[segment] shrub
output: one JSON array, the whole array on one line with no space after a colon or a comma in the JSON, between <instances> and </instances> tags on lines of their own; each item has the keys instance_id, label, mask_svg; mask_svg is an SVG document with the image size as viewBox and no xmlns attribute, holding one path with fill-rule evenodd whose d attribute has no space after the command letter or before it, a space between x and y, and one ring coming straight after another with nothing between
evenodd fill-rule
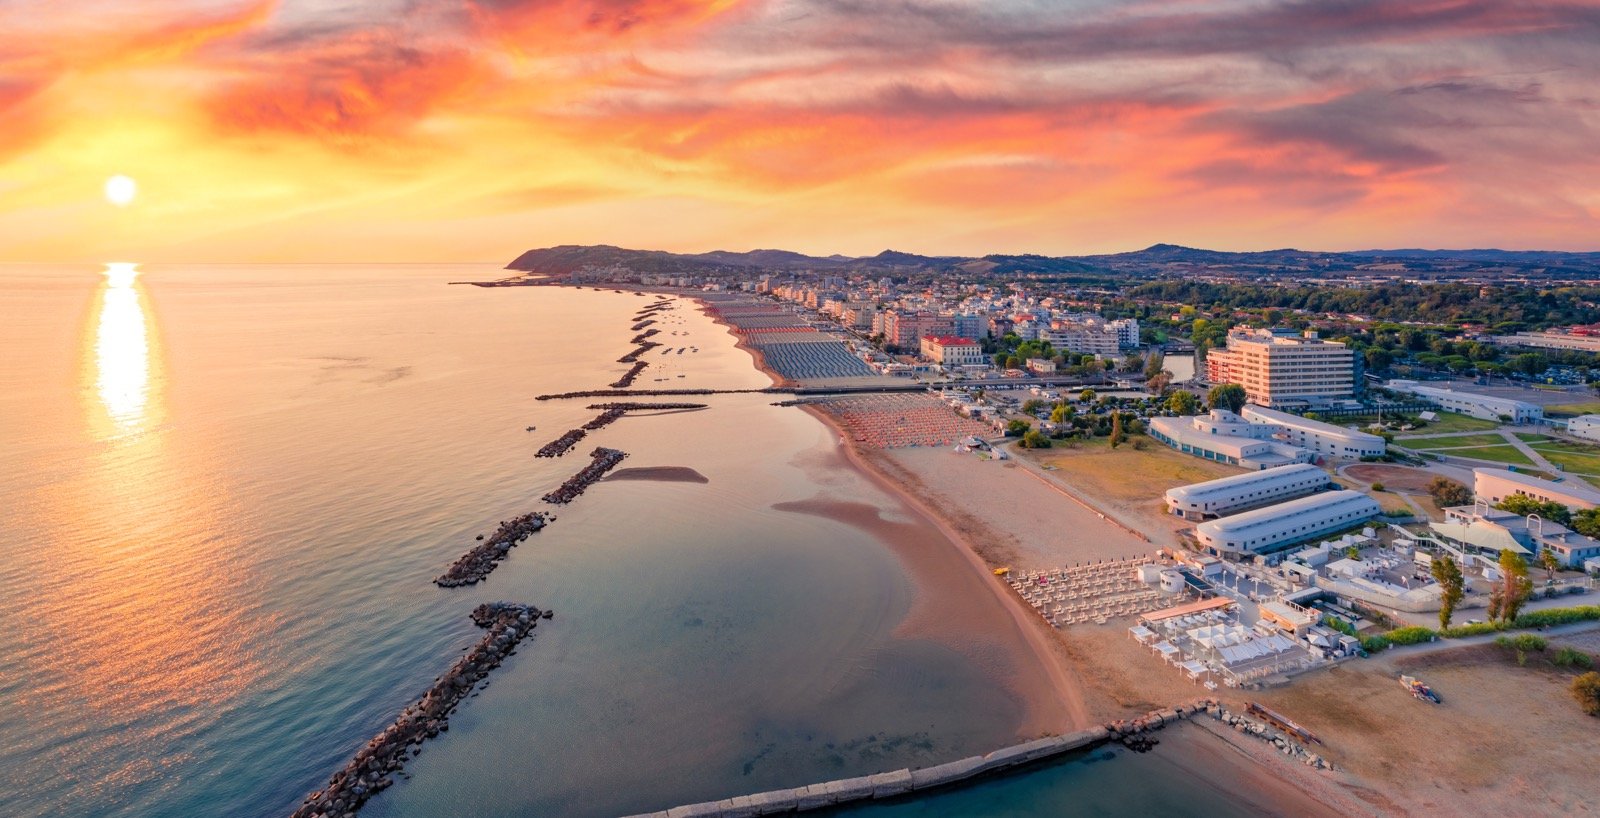
<instances>
[{"instance_id":1,"label":"shrub","mask_svg":"<svg viewBox=\"0 0 1600 818\"><path fill-rule=\"evenodd\" d=\"M1562 667L1574 667L1589 668L1593 666L1593 659L1588 654L1570 647L1562 647L1551 660L1556 665Z\"/></svg>"},{"instance_id":2,"label":"shrub","mask_svg":"<svg viewBox=\"0 0 1600 818\"><path fill-rule=\"evenodd\" d=\"M1382 636L1389 642L1396 645L1409 645L1430 642L1437 638L1437 634L1434 630L1420 626L1408 626L1389 631Z\"/></svg>"},{"instance_id":3,"label":"shrub","mask_svg":"<svg viewBox=\"0 0 1600 818\"><path fill-rule=\"evenodd\" d=\"M1585 605L1566 608L1553 608L1522 613L1516 619L1514 625L1519 628L1531 628L1552 626L1584 621L1600 620L1600 605Z\"/></svg>"},{"instance_id":4,"label":"shrub","mask_svg":"<svg viewBox=\"0 0 1600 818\"><path fill-rule=\"evenodd\" d=\"M1323 624L1339 632L1349 636L1357 636L1356 629L1353 624L1330 614L1325 614L1323 618Z\"/></svg>"},{"instance_id":5,"label":"shrub","mask_svg":"<svg viewBox=\"0 0 1600 818\"><path fill-rule=\"evenodd\" d=\"M1373 482L1370 487L1372 491L1377 492L1381 492L1385 491L1385 487L1383 483L1379 482Z\"/></svg>"},{"instance_id":6,"label":"shrub","mask_svg":"<svg viewBox=\"0 0 1600 818\"><path fill-rule=\"evenodd\" d=\"M1499 623L1489 622L1467 624L1448 628L1441 632L1442 636L1449 638L1460 638L1490 634L1501 630L1503 626Z\"/></svg>"},{"instance_id":7,"label":"shrub","mask_svg":"<svg viewBox=\"0 0 1600 818\"><path fill-rule=\"evenodd\" d=\"M1383 635L1375 635L1362 639L1361 645L1369 653L1376 653L1386 649L1391 646L1390 640Z\"/></svg>"},{"instance_id":8,"label":"shrub","mask_svg":"<svg viewBox=\"0 0 1600 818\"><path fill-rule=\"evenodd\" d=\"M1533 651L1540 652L1545 650L1548 646L1548 642L1543 638L1533 634L1518 634L1514 636L1502 636L1496 639L1495 643L1503 647L1515 649L1521 651Z\"/></svg>"},{"instance_id":9,"label":"shrub","mask_svg":"<svg viewBox=\"0 0 1600 818\"><path fill-rule=\"evenodd\" d=\"M1574 679L1570 688L1572 694L1586 714L1593 716L1600 716L1600 672L1590 671L1579 676Z\"/></svg>"}]
</instances>

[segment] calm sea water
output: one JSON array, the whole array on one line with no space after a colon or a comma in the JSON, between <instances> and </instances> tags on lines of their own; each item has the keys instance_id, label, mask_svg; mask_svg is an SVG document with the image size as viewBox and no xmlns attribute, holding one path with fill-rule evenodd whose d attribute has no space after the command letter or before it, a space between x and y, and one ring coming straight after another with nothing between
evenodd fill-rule
<instances>
[{"instance_id":1,"label":"calm sea water","mask_svg":"<svg viewBox=\"0 0 1600 818\"><path fill-rule=\"evenodd\" d=\"M895 506L857 475L828 465L833 443L825 426L764 396L717 396L712 411L623 419L560 460L534 459L537 446L595 414L580 402L533 402L534 394L599 387L616 376L640 297L570 289L446 287L446 281L494 276L487 266L395 266L83 268L0 266L0 464L0 816L268 816L284 814L431 682L478 634L465 615L479 601L504 598L554 608L557 614L425 748L403 781L363 808L371 816L609 815L944 760L990 749L1014 738L1022 708L966 656L935 641L895 637L914 591L900 564L866 533L827 519L772 510L772 504L829 495ZM539 507L538 496L577 469L595 443L631 451L627 466L680 465L700 470L710 483L601 483L520 548L478 589L438 590L429 580L503 518ZM751 387L767 385L722 329L685 305L664 318L662 342L700 351L652 355L640 386ZM1049 776L1030 776L1040 794L1059 791Z\"/></svg>"}]
</instances>

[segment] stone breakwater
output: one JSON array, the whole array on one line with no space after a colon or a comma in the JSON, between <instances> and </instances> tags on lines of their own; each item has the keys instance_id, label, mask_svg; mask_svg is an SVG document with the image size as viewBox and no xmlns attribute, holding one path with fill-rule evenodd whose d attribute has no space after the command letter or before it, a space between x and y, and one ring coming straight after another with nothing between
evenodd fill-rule
<instances>
[{"instance_id":1,"label":"stone breakwater","mask_svg":"<svg viewBox=\"0 0 1600 818\"><path fill-rule=\"evenodd\" d=\"M612 382L609 386L615 389L624 389L631 386L638 377L648 365L648 362L635 360L632 365L631 368L616 381Z\"/></svg>"},{"instance_id":2,"label":"stone breakwater","mask_svg":"<svg viewBox=\"0 0 1600 818\"><path fill-rule=\"evenodd\" d=\"M656 323L653 319L647 319L634 324L631 328L632 331L639 331Z\"/></svg>"},{"instance_id":3,"label":"stone breakwater","mask_svg":"<svg viewBox=\"0 0 1600 818\"><path fill-rule=\"evenodd\" d=\"M572 429L539 449L536 453L535 457L552 458L561 457L572 450L588 434L584 429Z\"/></svg>"},{"instance_id":4,"label":"stone breakwater","mask_svg":"<svg viewBox=\"0 0 1600 818\"><path fill-rule=\"evenodd\" d=\"M1263 719L1233 712L1216 702L1211 702L1204 712L1221 723L1241 734L1257 738L1271 745L1275 751L1306 766L1318 769L1332 769L1333 765L1319 754L1312 751L1301 741L1310 734L1295 735Z\"/></svg>"},{"instance_id":5,"label":"stone breakwater","mask_svg":"<svg viewBox=\"0 0 1600 818\"><path fill-rule=\"evenodd\" d=\"M414 703L405 708L388 728L367 742L343 768L330 777L327 786L308 795L290 818L353 818L364 802L393 783L392 774L399 772L407 760L419 753L425 740L448 730L448 717L464 698L532 632L540 618L550 618L553 613L517 603L497 602L478 606L471 614L472 621L489 632L465 655L459 659Z\"/></svg>"},{"instance_id":6,"label":"stone breakwater","mask_svg":"<svg viewBox=\"0 0 1600 818\"><path fill-rule=\"evenodd\" d=\"M630 343L637 345L643 343L651 337L659 333L659 329L650 329L642 332L630 339Z\"/></svg>"},{"instance_id":7,"label":"stone breakwater","mask_svg":"<svg viewBox=\"0 0 1600 818\"><path fill-rule=\"evenodd\" d=\"M617 359L617 363L633 363L637 361L639 357L653 349L662 346L659 342L646 341L641 343L631 352Z\"/></svg>"},{"instance_id":8,"label":"stone breakwater","mask_svg":"<svg viewBox=\"0 0 1600 818\"><path fill-rule=\"evenodd\" d=\"M555 504L565 504L583 494L587 489L629 455L619 450L599 447L591 453L592 461L585 467L555 490L543 496L543 501Z\"/></svg>"},{"instance_id":9,"label":"stone breakwater","mask_svg":"<svg viewBox=\"0 0 1600 818\"><path fill-rule=\"evenodd\" d=\"M657 396L692 396L726 394L787 394L795 392L792 388L768 387L753 389L660 389L646 390L600 389L538 395L535 400L541 401L583 398Z\"/></svg>"},{"instance_id":10,"label":"stone breakwater","mask_svg":"<svg viewBox=\"0 0 1600 818\"><path fill-rule=\"evenodd\" d=\"M496 531L487 539L462 556L433 582L440 587L456 587L475 584L484 579L508 554L510 549L555 520L541 512L531 512L507 521L502 521Z\"/></svg>"},{"instance_id":11,"label":"stone breakwater","mask_svg":"<svg viewBox=\"0 0 1600 818\"><path fill-rule=\"evenodd\" d=\"M1114 741L1141 751L1154 745L1149 733L1217 706L1215 700L1199 699L1186 704L1154 711L1136 719L1115 721L1107 725L1060 736L1045 737L991 752L931 767L900 770L678 807L632 818L736 818L825 809L863 801L893 798L958 783Z\"/></svg>"},{"instance_id":12,"label":"stone breakwater","mask_svg":"<svg viewBox=\"0 0 1600 818\"><path fill-rule=\"evenodd\" d=\"M587 405L586 409L601 410L642 411L691 410L706 409L709 405L701 403L675 403L667 402L655 403L633 402L609 402Z\"/></svg>"}]
</instances>

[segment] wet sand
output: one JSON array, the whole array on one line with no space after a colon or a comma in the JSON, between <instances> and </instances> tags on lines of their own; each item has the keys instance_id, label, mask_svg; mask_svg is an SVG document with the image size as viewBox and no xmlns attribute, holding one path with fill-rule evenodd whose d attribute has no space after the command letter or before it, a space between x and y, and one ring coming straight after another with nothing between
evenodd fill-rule
<instances>
[{"instance_id":1,"label":"wet sand","mask_svg":"<svg viewBox=\"0 0 1600 818\"><path fill-rule=\"evenodd\" d=\"M620 469L605 477L601 482L625 480L667 482L709 483L709 479L692 468L677 466L661 466L659 467L636 467Z\"/></svg>"}]
</instances>

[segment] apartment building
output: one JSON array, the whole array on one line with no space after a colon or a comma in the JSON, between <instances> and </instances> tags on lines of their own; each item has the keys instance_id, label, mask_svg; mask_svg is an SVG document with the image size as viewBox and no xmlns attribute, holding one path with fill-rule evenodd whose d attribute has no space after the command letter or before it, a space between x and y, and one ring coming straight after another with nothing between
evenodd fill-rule
<instances>
[{"instance_id":1,"label":"apartment building","mask_svg":"<svg viewBox=\"0 0 1600 818\"><path fill-rule=\"evenodd\" d=\"M1270 408L1309 408L1352 399L1355 393L1355 361L1353 352L1341 343L1321 340L1313 330L1299 336L1270 330L1236 329L1229 335L1226 348L1209 351L1206 357L1207 379L1213 383L1237 383L1243 386L1251 403Z\"/></svg>"}]
</instances>

